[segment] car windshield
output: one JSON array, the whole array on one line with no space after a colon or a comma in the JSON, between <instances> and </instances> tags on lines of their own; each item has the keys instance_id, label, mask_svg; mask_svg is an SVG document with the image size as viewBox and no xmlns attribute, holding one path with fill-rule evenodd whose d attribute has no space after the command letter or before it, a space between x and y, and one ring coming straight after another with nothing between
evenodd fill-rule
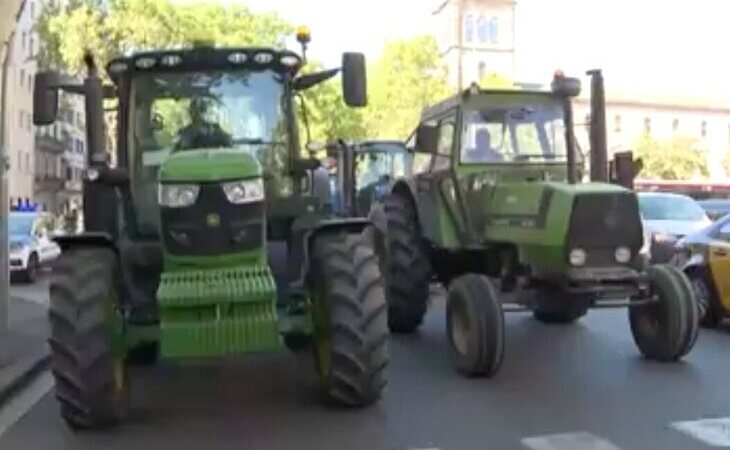
<instances>
[{"instance_id":1,"label":"car windshield","mask_svg":"<svg viewBox=\"0 0 730 450\"><path fill-rule=\"evenodd\" d=\"M517 99L515 94L486 94L467 104L464 113L461 162L466 164L500 162L513 162L517 163L536 162L565 161L567 153L564 135L563 109L556 99L548 96L522 96Z\"/></svg>"},{"instance_id":2,"label":"car windshield","mask_svg":"<svg viewBox=\"0 0 730 450\"><path fill-rule=\"evenodd\" d=\"M170 153L212 148L231 148L252 154L260 160L266 172L283 174L286 156L284 116L282 112L283 82L279 74L271 70L255 71L233 71L220 71L157 73L133 78L132 89L129 146L131 175L134 179L134 201L139 210L138 225L142 233L155 233L157 229L157 178L160 165Z\"/></svg>"},{"instance_id":3,"label":"car windshield","mask_svg":"<svg viewBox=\"0 0 730 450\"><path fill-rule=\"evenodd\" d=\"M686 221L701 221L707 218L705 211L701 208L697 202L688 197L680 196L648 195L643 196L639 195L639 202L641 213L645 220L663 220Z\"/></svg>"},{"instance_id":4,"label":"car windshield","mask_svg":"<svg viewBox=\"0 0 730 450\"><path fill-rule=\"evenodd\" d=\"M9 225L9 235L24 236L30 236L31 234L34 220L34 216L30 215L14 214L10 214L8 225Z\"/></svg>"}]
</instances>

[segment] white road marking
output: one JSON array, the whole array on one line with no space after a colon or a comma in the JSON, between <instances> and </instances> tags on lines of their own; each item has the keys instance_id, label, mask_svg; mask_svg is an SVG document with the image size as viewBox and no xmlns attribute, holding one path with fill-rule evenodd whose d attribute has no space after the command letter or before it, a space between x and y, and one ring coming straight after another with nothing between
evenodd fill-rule
<instances>
[{"instance_id":1,"label":"white road marking","mask_svg":"<svg viewBox=\"0 0 730 450\"><path fill-rule=\"evenodd\" d=\"M711 446L718 447L730 447L730 416L723 418L717 418L688 421L675 422L671 424L672 427L682 432Z\"/></svg>"},{"instance_id":2,"label":"white road marking","mask_svg":"<svg viewBox=\"0 0 730 450\"><path fill-rule=\"evenodd\" d=\"M587 432L580 431L576 432L546 435L524 438L521 441L524 446L533 450L621 450L609 441Z\"/></svg>"},{"instance_id":3,"label":"white road marking","mask_svg":"<svg viewBox=\"0 0 730 450\"><path fill-rule=\"evenodd\" d=\"M54 381L50 371L45 371L37 377L25 388L13 397L10 398L0 409L0 437L19 420L39 401L54 387Z\"/></svg>"}]
</instances>

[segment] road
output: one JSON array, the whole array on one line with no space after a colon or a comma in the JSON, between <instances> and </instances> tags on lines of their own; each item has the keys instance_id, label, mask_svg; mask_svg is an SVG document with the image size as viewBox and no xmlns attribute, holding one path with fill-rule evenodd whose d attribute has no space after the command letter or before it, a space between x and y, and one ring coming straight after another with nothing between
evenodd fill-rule
<instances>
[{"instance_id":1,"label":"road","mask_svg":"<svg viewBox=\"0 0 730 450\"><path fill-rule=\"evenodd\" d=\"M48 305L48 286L50 277L48 273L42 273L38 280L34 283L30 284L15 282L11 283L10 292L11 297L19 298L25 300L45 305Z\"/></svg>"},{"instance_id":2,"label":"road","mask_svg":"<svg viewBox=\"0 0 730 450\"><path fill-rule=\"evenodd\" d=\"M517 449L549 450L708 449L708 444L677 429L677 422L730 417L730 358L728 354L730 326L718 331L702 331L697 345L685 362L674 364L651 363L640 358L630 336L625 311L595 311L573 326L551 326L538 323L526 314L509 315L506 360L502 370L495 379L463 379L454 372L447 350L442 303L436 301L419 335L397 336L392 339L392 362L388 390L381 404L366 410L340 410L322 405L315 389L308 357L287 355L261 356L224 363L169 365L134 372L134 409L129 423L113 431L74 435L58 419L56 403L50 392L0 438L1 450L40 449L50 450L135 449L247 449L386 450L433 449L450 450ZM718 443L730 444L730 419L717 434ZM698 422L684 427L701 427L712 423ZM703 439L712 438L711 433L703 432Z\"/></svg>"}]
</instances>

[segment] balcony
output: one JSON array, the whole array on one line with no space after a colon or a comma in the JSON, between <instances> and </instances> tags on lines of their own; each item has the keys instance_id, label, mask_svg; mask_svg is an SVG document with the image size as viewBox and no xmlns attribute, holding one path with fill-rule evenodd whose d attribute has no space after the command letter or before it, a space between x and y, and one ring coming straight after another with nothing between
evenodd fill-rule
<instances>
[{"instance_id":1,"label":"balcony","mask_svg":"<svg viewBox=\"0 0 730 450\"><path fill-rule=\"evenodd\" d=\"M57 192L65 188L65 182L64 178L55 175L51 175L40 173L36 173L35 178L35 190L39 192Z\"/></svg>"},{"instance_id":2,"label":"balcony","mask_svg":"<svg viewBox=\"0 0 730 450\"><path fill-rule=\"evenodd\" d=\"M56 138L51 135L46 135L38 133L35 137L35 148L37 152L43 152L56 154L60 154L64 152L65 148L65 143L61 140Z\"/></svg>"}]
</instances>

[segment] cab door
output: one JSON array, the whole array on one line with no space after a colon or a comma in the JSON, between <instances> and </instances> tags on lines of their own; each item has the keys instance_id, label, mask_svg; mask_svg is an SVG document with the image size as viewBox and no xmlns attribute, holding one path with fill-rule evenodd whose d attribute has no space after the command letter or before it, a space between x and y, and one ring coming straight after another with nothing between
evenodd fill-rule
<instances>
[{"instance_id":1,"label":"cab door","mask_svg":"<svg viewBox=\"0 0 730 450\"><path fill-rule=\"evenodd\" d=\"M708 256L710 271L711 271L714 283L717 288L721 303L726 310L730 310L730 222L726 222L717 232L715 236L713 236L708 245Z\"/></svg>"}]
</instances>

